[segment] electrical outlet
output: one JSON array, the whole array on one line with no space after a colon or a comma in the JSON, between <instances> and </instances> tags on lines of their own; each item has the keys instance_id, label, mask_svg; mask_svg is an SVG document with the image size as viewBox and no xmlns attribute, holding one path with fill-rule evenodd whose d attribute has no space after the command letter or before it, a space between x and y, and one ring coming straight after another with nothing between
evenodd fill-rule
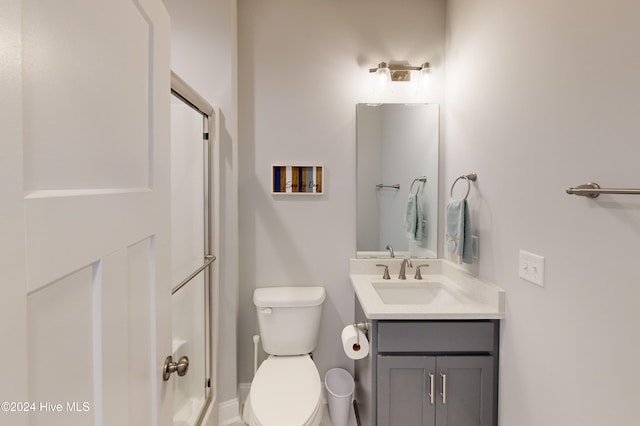
<instances>
[{"instance_id":1,"label":"electrical outlet","mask_svg":"<svg viewBox=\"0 0 640 426\"><path fill-rule=\"evenodd\" d=\"M473 256L472 256L474 260L478 260L479 258L479 240L478 236L471 236L472 250Z\"/></svg>"},{"instance_id":2,"label":"electrical outlet","mask_svg":"<svg viewBox=\"0 0 640 426\"><path fill-rule=\"evenodd\" d=\"M519 275L521 278L540 286L544 288L544 257L535 254L520 250L519 261Z\"/></svg>"}]
</instances>

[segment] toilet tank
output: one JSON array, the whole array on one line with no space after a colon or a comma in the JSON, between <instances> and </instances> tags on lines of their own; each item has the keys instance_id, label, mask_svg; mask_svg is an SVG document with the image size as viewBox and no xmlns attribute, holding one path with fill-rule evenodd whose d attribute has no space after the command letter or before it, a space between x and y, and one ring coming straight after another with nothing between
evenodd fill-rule
<instances>
[{"instance_id":1,"label":"toilet tank","mask_svg":"<svg viewBox=\"0 0 640 426\"><path fill-rule=\"evenodd\" d=\"M266 353L273 355L298 355L310 353L315 349L318 339L322 307L325 296L325 291L323 287L267 287L254 290L253 301L256 307L262 345Z\"/></svg>"}]
</instances>

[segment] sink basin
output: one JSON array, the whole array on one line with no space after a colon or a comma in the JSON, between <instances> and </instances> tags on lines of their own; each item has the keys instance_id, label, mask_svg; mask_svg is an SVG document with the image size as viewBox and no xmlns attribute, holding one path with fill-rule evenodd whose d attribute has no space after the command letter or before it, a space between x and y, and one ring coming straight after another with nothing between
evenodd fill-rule
<instances>
[{"instance_id":1,"label":"sink basin","mask_svg":"<svg viewBox=\"0 0 640 426\"><path fill-rule=\"evenodd\" d=\"M417 280L410 275L404 280L397 278L399 260L361 259L350 259L350 280L356 295L358 303L365 317L372 320L458 320L481 319L504 319L504 290L491 283L482 280L472 275L461 266L442 259L416 260L419 264L426 261L430 266L423 271L423 280ZM382 271L378 265L382 263L389 266L393 277L387 280L382 279Z\"/></svg>"},{"instance_id":2,"label":"sink basin","mask_svg":"<svg viewBox=\"0 0 640 426\"><path fill-rule=\"evenodd\" d=\"M374 289L384 304L415 305L435 304L442 305L446 305L460 303L460 299L456 297L440 282L413 282L395 281L389 282L384 281L371 283Z\"/></svg>"}]
</instances>

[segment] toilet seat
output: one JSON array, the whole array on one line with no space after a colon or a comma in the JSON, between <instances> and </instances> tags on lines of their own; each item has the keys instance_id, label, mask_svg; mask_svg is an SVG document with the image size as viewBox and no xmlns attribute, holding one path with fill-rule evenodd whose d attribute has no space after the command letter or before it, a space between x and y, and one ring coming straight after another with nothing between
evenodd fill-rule
<instances>
[{"instance_id":1,"label":"toilet seat","mask_svg":"<svg viewBox=\"0 0 640 426\"><path fill-rule=\"evenodd\" d=\"M319 425L322 415L322 402L320 377L316 367L308 354L297 356L271 356L261 364L251 385L249 396L246 403L244 416L246 421L253 426L312 426Z\"/></svg>"}]
</instances>

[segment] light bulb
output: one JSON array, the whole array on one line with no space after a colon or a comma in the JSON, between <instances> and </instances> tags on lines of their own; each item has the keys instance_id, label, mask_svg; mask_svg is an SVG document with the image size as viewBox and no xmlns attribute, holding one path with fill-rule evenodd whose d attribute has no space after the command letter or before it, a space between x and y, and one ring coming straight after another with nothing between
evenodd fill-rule
<instances>
[{"instance_id":1,"label":"light bulb","mask_svg":"<svg viewBox=\"0 0 640 426\"><path fill-rule=\"evenodd\" d=\"M377 72L376 73L378 76L378 84L383 85L384 85L391 81L391 72L388 67L384 66L386 67L379 67ZM386 65L383 61L383 63L379 65L385 64Z\"/></svg>"},{"instance_id":2,"label":"light bulb","mask_svg":"<svg viewBox=\"0 0 640 426\"><path fill-rule=\"evenodd\" d=\"M428 85L430 80L430 74L431 70L429 64L430 63L424 63L421 68L419 72L419 80L421 89L425 89Z\"/></svg>"},{"instance_id":3,"label":"light bulb","mask_svg":"<svg viewBox=\"0 0 640 426\"><path fill-rule=\"evenodd\" d=\"M387 63L383 62L381 62L378 66L378 68L376 72L379 86L383 86L387 84L387 83L391 81L391 73L389 68L388 67Z\"/></svg>"}]
</instances>

